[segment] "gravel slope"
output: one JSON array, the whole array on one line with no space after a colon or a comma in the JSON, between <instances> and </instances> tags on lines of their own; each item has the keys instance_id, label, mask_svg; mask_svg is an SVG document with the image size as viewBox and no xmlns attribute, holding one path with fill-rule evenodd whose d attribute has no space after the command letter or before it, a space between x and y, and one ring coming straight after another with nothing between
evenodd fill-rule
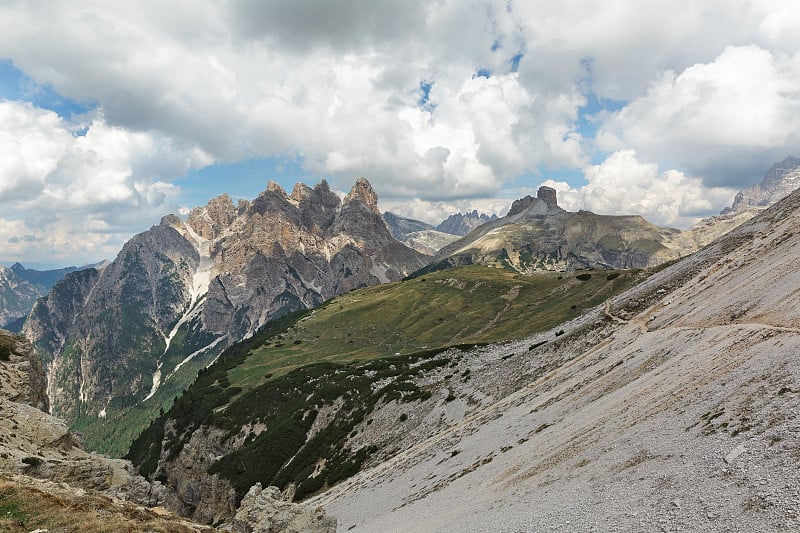
<instances>
[{"instance_id":1,"label":"gravel slope","mask_svg":"<svg viewBox=\"0 0 800 533\"><path fill-rule=\"evenodd\" d=\"M708 247L652 277L604 307L564 327L564 335L540 348L527 350L537 339L485 349L473 356L472 379L455 390L457 398L425 416L432 421L426 434L423 423L415 441L406 441L396 455L311 500L337 518L342 531L800 531L800 274L797 270L800 247L800 196L797 192Z\"/></svg>"}]
</instances>

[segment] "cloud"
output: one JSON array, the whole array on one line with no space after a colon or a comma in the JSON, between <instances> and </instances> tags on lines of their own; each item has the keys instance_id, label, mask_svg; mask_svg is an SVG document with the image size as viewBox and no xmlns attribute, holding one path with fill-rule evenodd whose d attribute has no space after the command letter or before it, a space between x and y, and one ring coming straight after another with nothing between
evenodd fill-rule
<instances>
[{"instance_id":1,"label":"cloud","mask_svg":"<svg viewBox=\"0 0 800 533\"><path fill-rule=\"evenodd\" d=\"M697 222L699 218L718 214L722 207L729 206L735 193L734 189L722 187L706 187L700 179L692 177L673 169L660 171L657 164L640 162L636 151L628 149L615 152L600 164L590 166L584 171L587 184L579 188L574 188L565 183L548 180L543 184L556 188L560 207L573 211L583 209L608 215L639 214L654 224L685 228Z\"/></svg>"},{"instance_id":2,"label":"cloud","mask_svg":"<svg viewBox=\"0 0 800 533\"><path fill-rule=\"evenodd\" d=\"M108 125L100 113L88 118L86 124L69 124L55 113L23 102L0 101L0 176L0 210L4 219L0 227L0 241L15 245L2 248L0 261L8 262L24 256L37 261L53 260L91 252L115 255L114 250L130 236L131 222L145 218L156 221L172 207L170 200L177 196L178 188L160 179L162 175L182 175L190 168L208 164L209 157L196 149L181 149L162 135L156 133L132 132ZM34 234L38 244L31 250L31 239L19 237Z\"/></svg>"},{"instance_id":3,"label":"cloud","mask_svg":"<svg viewBox=\"0 0 800 533\"><path fill-rule=\"evenodd\" d=\"M713 62L692 65L681 72L666 71L655 81L644 95L607 118L598 136L601 146L612 149L634 145L639 153L651 160L678 162L692 174L703 176L709 185L730 184L737 186L747 186L774 162L795 151L800 140L800 76L791 58L752 45L727 47Z\"/></svg>"},{"instance_id":4,"label":"cloud","mask_svg":"<svg viewBox=\"0 0 800 533\"><path fill-rule=\"evenodd\" d=\"M498 198L491 199L458 200L450 201L428 201L417 199L410 201L380 201L380 207L381 211L389 211L401 216L421 221L436 226L453 214L471 212L476 209L481 214L505 216L513 200Z\"/></svg>"},{"instance_id":5,"label":"cloud","mask_svg":"<svg viewBox=\"0 0 800 533\"><path fill-rule=\"evenodd\" d=\"M0 160L0 189L30 226L71 215L54 212L53 205L86 213L107 225L106 231L141 231L143 218L173 202L180 192L170 183L192 167L276 156L299 160L309 174L328 178L336 188L348 189L354 176L368 176L383 200L452 204L485 198L547 177L549 172L590 168L590 162L602 161L603 176L586 171L596 190L612 179L611 168L621 171L640 197L636 206L677 224L719 202L719 185L739 187L756 181L772 163L796 151L800 129L797 107L800 63L797 2L786 0L745 0L732 9L728 0L683 0L562 2L490 0L439 0L314 2L310 0L136 1L84 0L66 3L33 1L0 3L0 58L8 58L34 82L67 99L97 104L80 136L78 126L47 112L14 104L20 123L4 115L0 140L8 148ZM622 109L586 117L588 101L614 99ZM605 210L618 208L614 191L582 200ZM674 201L679 183L701 196ZM599 136L579 126L591 118ZM621 163L630 149L637 155Z\"/></svg>"}]
</instances>

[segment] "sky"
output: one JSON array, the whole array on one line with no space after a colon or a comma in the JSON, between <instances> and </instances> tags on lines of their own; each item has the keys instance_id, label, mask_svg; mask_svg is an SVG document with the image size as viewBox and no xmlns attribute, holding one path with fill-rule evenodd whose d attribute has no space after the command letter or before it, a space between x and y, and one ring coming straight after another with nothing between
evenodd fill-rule
<instances>
[{"instance_id":1,"label":"sky","mask_svg":"<svg viewBox=\"0 0 800 533\"><path fill-rule=\"evenodd\" d=\"M32 268L80 265L113 258L131 235L145 230L167 213L182 213L223 193L252 200L272 179L290 191L294 183L327 180L335 190L348 191L358 176L368 177L379 195L381 208L435 224L453 212L477 209L502 215L512 201L546 184L557 188L562 207L606 214L640 214L654 223L684 228L730 204L736 191L759 181L773 164L800 151L800 5L794 0L562 0L403 0L171 0L74 0L70 2L3 0L0 4L0 266L18 261Z\"/></svg>"}]
</instances>

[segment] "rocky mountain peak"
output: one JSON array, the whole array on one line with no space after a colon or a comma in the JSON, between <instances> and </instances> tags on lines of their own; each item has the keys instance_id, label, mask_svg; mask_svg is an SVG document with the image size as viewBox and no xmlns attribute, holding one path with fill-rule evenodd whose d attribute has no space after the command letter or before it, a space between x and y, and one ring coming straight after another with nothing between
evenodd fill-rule
<instances>
[{"instance_id":1,"label":"rocky mountain peak","mask_svg":"<svg viewBox=\"0 0 800 533\"><path fill-rule=\"evenodd\" d=\"M378 197L368 180L362 177L360 177L345 198L343 203L346 204L356 200L361 202L376 214L380 215L378 208Z\"/></svg>"},{"instance_id":2,"label":"rocky mountain peak","mask_svg":"<svg viewBox=\"0 0 800 533\"><path fill-rule=\"evenodd\" d=\"M537 193L537 198L544 201L550 205L557 206L557 194L556 190L550 187L546 186L539 186Z\"/></svg>"},{"instance_id":3,"label":"rocky mountain peak","mask_svg":"<svg viewBox=\"0 0 800 533\"><path fill-rule=\"evenodd\" d=\"M279 194L286 197L286 193L282 187L275 181L269 180L267 184L267 189L265 191Z\"/></svg>"},{"instance_id":4,"label":"rocky mountain peak","mask_svg":"<svg viewBox=\"0 0 800 533\"><path fill-rule=\"evenodd\" d=\"M304 199L310 197L314 193L313 189L304 183L298 181L294 186L293 190L290 197L296 202L299 202Z\"/></svg>"},{"instance_id":5,"label":"rocky mountain peak","mask_svg":"<svg viewBox=\"0 0 800 533\"><path fill-rule=\"evenodd\" d=\"M226 193L210 200L206 206L192 209L188 217L186 222L188 226L204 239L215 239L227 228L231 226L238 213L238 209L234 205L231 198Z\"/></svg>"},{"instance_id":6,"label":"rocky mountain peak","mask_svg":"<svg viewBox=\"0 0 800 533\"><path fill-rule=\"evenodd\" d=\"M772 166L760 183L742 190L737 193L731 206L722 210L721 215L741 213L752 207L766 207L778 201L800 187L800 159L790 156Z\"/></svg>"},{"instance_id":7,"label":"rocky mountain peak","mask_svg":"<svg viewBox=\"0 0 800 533\"><path fill-rule=\"evenodd\" d=\"M180 218L174 214L170 214L163 217L162 218L159 225L172 227L180 230L184 225Z\"/></svg>"},{"instance_id":8,"label":"rocky mountain peak","mask_svg":"<svg viewBox=\"0 0 800 533\"><path fill-rule=\"evenodd\" d=\"M527 210L531 210L531 214L547 214L554 211L564 211L558 207L556 190L547 186L540 186L537 191L537 198L528 195L513 202L507 216L511 216Z\"/></svg>"}]
</instances>

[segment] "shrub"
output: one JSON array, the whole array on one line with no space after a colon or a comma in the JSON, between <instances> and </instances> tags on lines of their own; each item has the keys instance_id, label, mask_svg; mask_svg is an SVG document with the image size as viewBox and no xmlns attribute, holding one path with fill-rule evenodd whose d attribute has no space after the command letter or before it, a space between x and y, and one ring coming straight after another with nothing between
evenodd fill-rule
<instances>
[{"instance_id":1,"label":"shrub","mask_svg":"<svg viewBox=\"0 0 800 533\"><path fill-rule=\"evenodd\" d=\"M35 468L43 464L43 460L37 457L31 456L29 456L22 459L23 463L30 466L30 467Z\"/></svg>"},{"instance_id":2,"label":"shrub","mask_svg":"<svg viewBox=\"0 0 800 533\"><path fill-rule=\"evenodd\" d=\"M575 278L581 281L587 281L591 279L592 275L587 273L583 273L578 275Z\"/></svg>"},{"instance_id":3,"label":"shrub","mask_svg":"<svg viewBox=\"0 0 800 533\"><path fill-rule=\"evenodd\" d=\"M9 361L15 342L14 338L9 336L0 335L0 360L5 361Z\"/></svg>"},{"instance_id":4,"label":"shrub","mask_svg":"<svg viewBox=\"0 0 800 533\"><path fill-rule=\"evenodd\" d=\"M618 272L614 272L609 274L608 274L606 278L609 281L616 279L621 274Z\"/></svg>"}]
</instances>

